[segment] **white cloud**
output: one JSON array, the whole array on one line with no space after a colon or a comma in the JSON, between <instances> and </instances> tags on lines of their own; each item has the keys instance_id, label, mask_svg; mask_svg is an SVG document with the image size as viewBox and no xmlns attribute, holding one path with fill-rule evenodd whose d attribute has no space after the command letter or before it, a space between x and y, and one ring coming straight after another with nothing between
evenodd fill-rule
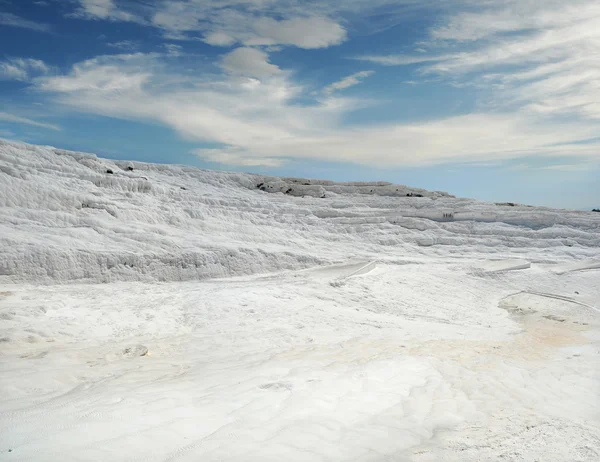
<instances>
[{"instance_id":1,"label":"white cloud","mask_svg":"<svg viewBox=\"0 0 600 462\"><path fill-rule=\"evenodd\" d=\"M593 0L571 0L567 2L559 0L532 0L525 2L521 0L497 0L478 4L475 11L460 11L449 16L445 22L431 30L431 35L434 40L438 40L462 42L470 42L484 39L497 38L503 34L516 32L523 33L539 30L550 30L568 26L576 22L589 19L598 15L600 6Z\"/></svg>"},{"instance_id":2,"label":"white cloud","mask_svg":"<svg viewBox=\"0 0 600 462\"><path fill-rule=\"evenodd\" d=\"M183 54L183 47L179 45L170 43L163 44L163 46L165 50L167 55L171 57L175 57L182 56Z\"/></svg>"},{"instance_id":3,"label":"white cloud","mask_svg":"<svg viewBox=\"0 0 600 462\"><path fill-rule=\"evenodd\" d=\"M230 46L236 43L236 39L226 33L221 31L211 32L205 35L204 40L207 43L211 45L225 47Z\"/></svg>"},{"instance_id":4,"label":"white cloud","mask_svg":"<svg viewBox=\"0 0 600 462\"><path fill-rule=\"evenodd\" d=\"M364 25L374 21L383 23L389 28L411 9L430 7L432 0L345 0L341 3L325 0L172 0L138 1L134 2L110 0L71 0L79 5L71 16L87 19L100 19L116 21L134 21L161 29L165 38L173 40L202 40L214 46L231 46L236 44L247 46L294 46L307 49L322 48L339 44L347 39L346 24L349 18L359 19Z\"/></svg>"},{"instance_id":5,"label":"white cloud","mask_svg":"<svg viewBox=\"0 0 600 462\"><path fill-rule=\"evenodd\" d=\"M167 2L153 14L152 23L165 31L167 37L174 39L202 38L206 43L216 46L230 46L238 43L248 46L258 46L279 45L294 46L307 49L322 48L342 43L346 38L346 31L342 25L326 16L316 14L308 15L306 11L311 11L310 4L305 8L300 8L293 2L287 2L226 0L222 1L177 1Z\"/></svg>"},{"instance_id":6,"label":"white cloud","mask_svg":"<svg viewBox=\"0 0 600 462\"><path fill-rule=\"evenodd\" d=\"M168 64L158 59L158 55L145 55L137 54L93 59L76 65L68 75L37 79L37 90L55 94L62 103L83 111L130 119L141 119L158 121L173 128L187 138L195 140L207 140L234 146L243 145L246 139L270 139L275 141L279 138L289 136L290 127L300 127L304 121L293 109L288 111L287 101L294 96L295 90L283 75L276 75L259 81L241 77L219 78L211 81L204 78L188 78L180 74L173 74Z\"/></svg>"},{"instance_id":7,"label":"white cloud","mask_svg":"<svg viewBox=\"0 0 600 462\"><path fill-rule=\"evenodd\" d=\"M278 167L285 164L285 159L281 159L276 157L250 157L242 150L230 149L229 150L221 149L197 149L192 151L193 154L202 159L211 162L227 165L253 167L257 166L272 167Z\"/></svg>"},{"instance_id":8,"label":"white cloud","mask_svg":"<svg viewBox=\"0 0 600 462\"><path fill-rule=\"evenodd\" d=\"M359 58L385 65L421 64L420 73L439 76L448 83L459 86L472 85L479 89L480 103L496 110L511 110L538 117L570 116L585 119L600 119L600 38L600 3L594 0L574 0L567 2L552 0L498 0L479 4L477 10L459 11L447 16L446 21L430 30L431 40L428 45L434 52L420 56L368 56Z\"/></svg>"},{"instance_id":9,"label":"white cloud","mask_svg":"<svg viewBox=\"0 0 600 462\"><path fill-rule=\"evenodd\" d=\"M511 114L501 114L494 116L483 114L474 114L417 124L393 124L372 128L349 128L339 127L323 130L313 127L310 133L296 133L291 137L272 142L265 140L247 140L244 148L229 145L221 150L211 150L211 159L219 159L220 154L229 159L231 150L235 149L237 159L293 158L347 162L379 167L390 166L425 165L442 163L513 159L525 156L567 156L598 158L600 142L584 145L578 144L577 140L592 136L597 131L595 126L565 125L547 125L535 123L523 117L515 117Z\"/></svg>"},{"instance_id":10,"label":"white cloud","mask_svg":"<svg viewBox=\"0 0 600 462\"><path fill-rule=\"evenodd\" d=\"M86 19L105 20L131 22L142 22L142 20L135 15L118 8L114 1L115 0L76 0L79 5L78 8L69 16Z\"/></svg>"},{"instance_id":11,"label":"white cloud","mask_svg":"<svg viewBox=\"0 0 600 462\"><path fill-rule=\"evenodd\" d=\"M272 76L281 72L279 67L268 62L268 54L255 48L242 47L234 50L223 57L221 65L228 73L251 77L262 78Z\"/></svg>"},{"instance_id":12,"label":"white cloud","mask_svg":"<svg viewBox=\"0 0 600 462\"><path fill-rule=\"evenodd\" d=\"M345 89L358 84L364 79L374 74L374 71L360 71L344 78L327 86L323 91L328 94L341 90Z\"/></svg>"},{"instance_id":13,"label":"white cloud","mask_svg":"<svg viewBox=\"0 0 600 462\"><path fill-rule=\"evenodd\" d=\"M37 79L37 89L54 94L58 101L77 110L126 119L155 121L171 127L188 140L221 144L221 149L197 150L195 154L214 162L250 166L260 165L277 166L289 158L337 161L379 166L421 165L446 162L499 160L531 156L566 156L598 158L600 151L600 141L584 142L598 136L595 123L553 121L507 112L491 114L479 113L419 123L394 123L365 127L348 127L343 124L344 117L357 106L357 101L330 95L319 103L298 105L293 102L308 91L293 82L290 73L282 70L275 73L254 68L254 62L236 61L236 75L213 75L211 79L180 75L167 63L161 61L158 55L135 54L102 57L76 65L68 75ZM248 73L261 74L260 78L239 77ZM263 53L257 62L268 64ZM249 50L242 48L240 52L246 54Z\"/></svg>"},{"instance_id":14,"label":"white cloud","mask_svg":"<svg viewBox=\"0 0 600 462\"><path fill-rule=\"evenodd\" d=\"M199 28L201 19L207 19L207 11L204 9L197 9L194 4L178 1L173 1L169 2L165 2L163 8L157 11L152 18L152 24L167 31L180 33L183 32L194 31ZM182 34L180 38L185 38Z\"/></svg>"},{"instance_id":15,"label":"white cloud","mask_svg":"<svg viewBox=\"0 0 600 462\"><path fill-rule=\"evenodd\" d=\"M595 41L600 38L600 15L585 21L579 22L557 29L546 29L534 32L530 32L522 36L494 40L491 44L485 43L474 49L444 57L441 62L430 66L427 71L433 72L464 73L491 69L500 66L536 65L564 61L581 54L582 49L587 53L591 52L595 55L600 44Z\"/></svg>"},{"instance_id":16,"label":"white cloud","mask_svg":"<svg viewBox=\"0 0 600 462\"><path fill-rule=\"evenodd\" d=\"M140 46L140 44L138 41L128 40L123 40L123 41L108 43L107 44L109 47L124 51L133 51L137 50Z\"/></svg>"},{"instance_id":17,"label":"white cloud","mask_svg":"<svg viewBox=\"0 0 600 462\"><path fill-rule=\"evenodd\" d=\"M202 40L214 46L231 46L237 44L248 46L295 46L307 49L322 48L339 44L348 39L345 25L349 19L358 20L364 27L382 29L392 26L416 9L429 9L436 4L436 0L345 0L339 3L328 0L152 0L145 1L109 0L63 0L75 3L78 7L67 16L85 19L120 21L133 21L161 29L166 38L174 40Z\"/></svg>"},{"instance_id":18,"label":"white cloud","mask_svg":"<svg viewBox=\"0 0 600 462\"><path fill-rule=\"evenodd\" d=\"M22 18L10 13L0 12L0 25L9 26L28 29L40 32L50 32L51 28L48 24L40 23Z\"/></svg>"},{"instance_id":19,"label":"white cloud","mask_svg":"<svg viewBox=\"0 0 600 462\"><path fill-rule=\"evenodd\" d=\"M135 63L146 59L147 55L137 54L117 55L109 58L101 57L88 60L74 66L70 75L49 77L37 79L39 90L63 93L92 92L99 94L117 94L123 92L135 92L140 93L143 84L148 81L151 73L139 71L135 68Z\"/></svg>"},{"instance_id":20,"label":"white cloud","mask_svg":"<svg viewBox=\"0 0 600 462\"><path fill-rule=\"evenodd\" d=\"M378 64L389 66L397 66L419 64L427 62L438 61L449 59L449 56L431 56L397 55L384 55L380 56L376 55L366 55L354 57L352 59L371 62Z\"/></svg>"},{"instance_id":21,"label":"white cloud","mask_svg":"<svg viewBox=\"0 0 600 462\"><path fill-rule=\"evenodd\" d=\"M27 118L18 116L8 113L4 112L0 112L0 120L7 122L22 124L43 128L50 129L56 131L60 131L61 129L59 126L52 124L40 122Z\"/></svg>"},{"instance_id":22,"label":"white cloud","mask_svg":"<svg viewBox=\"0 0 600 462\"><path fill-rule=\"evenodd\" d=\"M43 61L29 58L10 58L0 63L0 80L7 80L28 81L33 76L42 74L46 74L49 70L48 66Z\"/></svg>"},{"instance_id":23,"label":"white cloud","mask_svg":"<svg viewBox=\"0 0 600 462\"><path fill-rule=\"evenodd\" d=\"M295 18L278 21L274 19L264 17L257 20L253 26L255 35L245 39L244 43L248 45L291 45L307 49L324 48L342 43L346 38L346 31L341 25L327 18L317 17Z\"/></svg>"},{"instance_id":24,"label":"white cloud","mask_svg":"<svg viewBox=\"0 0 600 462\"><path fill-rule=\"evenodd\" d=\"M78 0L80 5L78 12L80 15L92 18L106 19L110 17L111 13L113 13L116 8L113 0Z\"/></svg>"},{"instance_id":25,"label":"white cloud","mask_svg":"<svg viewBox=\"0 0 600 462\"><path fill-rule=\"evenodd\" d=\"M393 123L356 127L343 124L349 114L365 103L342 95L341 91L368 77L373 71L356 72L313 93L319 101L307 97L314 88L306 89L293 80L295 74L270 62L268 51L289 45L309 49L335 45L346 39L345 23L338 13L343 8L354 11L374 2L350 1L341 6L310 2L311 8L295 0L276 2L269 0L192 0L163 2L148 15L153 24L174 39L198 39L216 46L239 46L214 62L188 60L185 68L179 68L181 49L170 43L162 54L126 54L100 57L76 64L67 74L34 78L35 89L75 110L125 119L152 121L171 127L188 140L222 146L214 149L199 149L193 153L216 163L250 166L278 166L291 158L338 161L381 166L417 165L461 161L492 161L530 156L553 156L598 159L600 152L597 120L600 116L600 27L595 1L575 0L575 7L550 0L477 2L478 10L461 11L460 4L474 5L468 0L456 1L450 15L430 32L430 42L415 44L422 52L381 56L366 55L357 59L384 65L417 65L420 75L429 74L439 82L477 87L479 97L477 113L417 123ZM118 20L122 11L114 1L88 2L87 18Z\"/></svg>"}]
</instances>

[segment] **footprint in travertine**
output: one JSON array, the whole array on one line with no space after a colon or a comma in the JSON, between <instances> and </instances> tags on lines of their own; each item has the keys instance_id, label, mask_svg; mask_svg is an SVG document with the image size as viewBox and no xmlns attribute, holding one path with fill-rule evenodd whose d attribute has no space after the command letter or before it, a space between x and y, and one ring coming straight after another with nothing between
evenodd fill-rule
<instances>
[{"instance_id":1,"label":"footprint in travertine","mask_svg":"<svg viewBox=\"0 0 600 462\"><path fill-rule=\"evenodd\" d=\"M271 382L273 383L268 383L259 385L259 388L264 390L279 391L290 391L293 389L293 385L291 383L287 382Z\"/></svg>"},{"instance_id":2,"label":"footprint in travertine","mask_svg":"<svg viewBox=\"0 0 600 462\"><path fill-rule=\"evenodd\" d=\"M129 346L123 349L121 353L124 358L132 358L144 356L148 355L148 349L146 346L139 344L135 345Z\"/></svg>"},{"instance_id":3,"label":"footprint in travertine","mask_svg":"<svg viewBox=\"0 0 600 462\"><path fill-rule=\"evenodd\" d=\"M485 261L478 264L477 267L488 273L526 269L530 268L531 266L530 262L520 259L506 259L508 260L503 260Z\"/></svg>"}]
</instances>

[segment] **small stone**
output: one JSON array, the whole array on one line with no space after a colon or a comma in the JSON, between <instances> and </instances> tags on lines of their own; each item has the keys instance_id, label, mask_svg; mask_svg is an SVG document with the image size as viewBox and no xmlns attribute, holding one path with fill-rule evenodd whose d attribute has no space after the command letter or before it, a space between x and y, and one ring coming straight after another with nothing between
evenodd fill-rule
<instances>
[{"instance_id":1,"label":"small stone","mask_svg":"<svg viewBox=\"0 0 600 462\"><path fill-rule=\"evenodd\" d=\"M148 349L145 345L137 344L139 345L134 345L127 347L126 348L122 350L122 355L127 358L132 358L136 357L145 356L148 354Z\"/></svg>"}]
</instances>

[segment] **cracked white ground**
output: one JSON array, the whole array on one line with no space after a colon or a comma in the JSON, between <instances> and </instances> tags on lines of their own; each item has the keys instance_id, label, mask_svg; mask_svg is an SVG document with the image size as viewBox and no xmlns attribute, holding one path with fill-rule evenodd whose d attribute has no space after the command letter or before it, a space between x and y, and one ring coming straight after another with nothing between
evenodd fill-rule
<instances>
[{"instance_id":1,"label":"cracked white ground","mask_svg":"<svg viewBox=\"0 0 600 462\"><path fill-rule=\"evenodd\" d=\"M320 185L181 167L135 164L132 173L123 164L74 153L0 142L0 460L240 461L598 461L600 455L600 214L484 203L390 185ZM256 188L261 183L286 193L272 194ZM414 191L427 197L405 197Z\"/></svg>"}]
</instances>

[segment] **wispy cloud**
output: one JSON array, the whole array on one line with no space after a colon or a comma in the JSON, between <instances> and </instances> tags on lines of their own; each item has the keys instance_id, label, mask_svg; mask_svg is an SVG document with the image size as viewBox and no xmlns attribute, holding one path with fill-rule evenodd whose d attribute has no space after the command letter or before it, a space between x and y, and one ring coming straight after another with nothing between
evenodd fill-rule
<instances>
[{"instance_id":1,"label":"wispy cloud","mask_svg":"<svg viewBox=\"0 0 600 462\"><path fill-rule=\"evenodd\" d=\"M66 74L34 77L34 89L71 109L125 119L151 121L169 126L187 139L220 147L195 150L195 154L213 162L250 166L278 166L292 158L327 160L382 166L415 165L462 161L480 162L536 156L598 159L600 141L586 141L596 137L600 115L600 7L593 0L574 0L568 4L554 0L498 0L479 2L460 0L450 1L425 42L415 43L413 53L359 56L354 59L384 66L415 65L415 82L431 79L456 86L475 86L478 90L478 108L475 113L414 123L387 122L360 127L346 125L347 116L365 103L345 96L341 90L359 84L374 72L360 70L317 90L303 87L291 68L279 64L274 51L292 47L315 49L339 45L348 40L350 27L343 15L356 15L380 5L439 6L439 2L350 0L346 2L243 0L198 0L145 3L117 2L113 0L78 0L75 16L85 20L134 21L159 29L164 36L176 40L200 40L217 47L233 47L211 61L178 63L183 52L180 46L167 43L159 53L128 53L99 57L75 64ZM31 79L31 72L18 67L9 71L22 80ZM134 50L130 42L117 42L112 46L125 52ZM132 5L143 5L135 12Z\"/></svg>"},{"instance_id":2,"label":"wispy cloud","mask_svg":"<svg viewBox=\"0 0 600 462\"><path fill-rule=\"evenodd\" d=\"M235 45L250 46L292 46L308 49L323 48L340 44L348 39L347 25L350 19L357 20L363 25L368 24L371 30L391 27L414 10L430 9L439 3L435 0L345 0L339 3L328 0L187 0L128 2L113 0L71 0L77 7L66 16L92 20L131 21L160 29L165 38L173 40L201 40L214 46L227 47ZM452 0L461 2L470 0Z\"/></svg>"},{"instance_id":3,"label":"wispy cloud","mask_svg":"<svg viewBox=\"0 0 600 462\"><path fill-rule=\"evenodd\" d=\"M78 7L68 16L83 19L102 20L132 22L145 22L140 16L126 11L117 6L114 0L74 0L78 3Z\"/></svg>"},{"instance_id":4,"label":"wispy cloud","mask_svg":"<svg viewBox=\"0 0 600 462\"><path fill-rule=\"evenodd\" d=\"M130 52L138 50L140 46L140 42L132 40L123 40L123 41L108 43L107 42L107 46L123 51L127 51Z\"/></svg>"},{"instance_id":5,"label":"wispy cloud","mask_svg":"<svg viewBox=\"0 0 600 462\"><path fill-rule=\"evenodd\" d=\"M12 123L23 124L42 128L49 129L56 131L60 131L61 129L59 126L52 124L37 121L27 118L4 112L0 112L0 120L3 121Z\"/></svg>"},{"instance_id":6,"label":"wispy cloud","mask_svg":"<svg viewBox=\"0 0 600 462\"><path fill-rule=\"evenodd\" d=\"M163 48L166 52L169 57L178 57L183 55L183 47L180 45L175 44L171 43L165 43L164 45L163 43Z\"/></svg>"},{"instance_id":7,"label":"wispy cloud","mask_svg":"<svg viewBox=\"0 0 600 462\"><path fill-rule=\"evenodd\" d=\"M483 102L495 110L520 110L532 116L571 116L587 119L600 119L600 3L593 0L574 0L566 3L553 0L536 0L525 2L514 0L500 0L481 4L476 11L459 11L449 15L446 20L431 30L428 46L430 53L416 56L408 55L365 56L358 58L383 65L419 64L421 74L435 75L455 85L471 84L487 92L487 99L481 91Z\"/></svg>"},{"instance_id":8,"label":"wispy cloud","mask_svg":"<svg viewBox=\"0 0 600 462\"><path fill-rule=\"evenodd\" d=\"M261 166L266 167L280 167L286 163L286 159L275 157L253 157L247 156L247 153L242 150L239 150L235 148L230 148L228 149L196 149L190 152L203 160L217 163L225 165L251 167Z\"/></svg>"},{"instance_id":9,"label":"wispy cloud","mask_svg":"<svg viewBox=\"0 0 600 462\"><path fill-rule=\"evenodd\" d=\"M79 92L91 93L101 95L107 95L119 92L141 92L142 85L149 80L151 75L149 70L135 70L135 63L142 59L149 63L154 55L132 54L121 54L110 58L99 57L74 65L70 75L59 75L46 78L40 78L36 80L38 90L49 91L66 94L71 94ZM134 69L129 68L132 63Z\"/></svg>"},{"instance_id":10,"label":"wispy cloud","mask_svg":"<svg viewBox=\"0 0 600 462\"><path fill-rule=\"evenodd\" d=\"M40 75L48 73L49 68L43 61L29 58L9 58L6 60L0 62L0 80L7 80L28 81L34 76Z\"/></svg>"},{"instance_id":11,"label":"wispy cloud","mask_svg":"<svg viewBox=\"0 0 600 462\"><path fill-rule=\"evenodd\" d=\"M40 32L51 32L51 27L47 24L37 22L22 18L11 13L0 12L0 25L27 29Z\"/></svg>"},{"instance_id":12,"label":"wispy cloud","mask_svg":"<svg viewBox=\"0 0 600 462\"><path fill-rule=\"evenodd\" d=\"M323 91L327 94L330 94L336 91L342 90L358 84L363 80L368 77L374 74L374 71L371 70L367 71L360 71L346 77L325 87Z\"/></svg>"},{"instance_id":13,"label":"wispy cloud","mask_svg":"<svg viewBox=\"0 0 600 462\"><path fill-rule=\"evenodd\" d=\"M403 55L364 55L350 58L355 60L366 61L387 66L397 66L418 64L435 61L442 61L450 58L447 56L425 56Z\"/></svg>"},{"instance_id":14,"label":"wispy cloud","mask_svg":"<svg viewBox=\"0 0 600 462\"><path fill-rule=\"evenodd\" d=\"M212 9L199 7L197 3L172 2L167 4L166 8L156 13L152 19L153 24L164 31L167 38L183 40L189 38L200 38L210 45L227 47L239 43L246 46L270 46L277 45L294 46L307 49L324 48L342 43L347 37L345 27L327 17L315 16L294 16L279 20L260 15L255 11L220 11L218 17Z\"/></svg>"},{"instance_id":15,"label":"wispy cloud","mask_svg":"<svg viewBox=\"0 0 600 462\"><path fill-rule=\"evenodd\" d=\"M311 105L295 105L296 98L309 91L292 80L293 74L268 63L266 52L254 54L254 49L240 49L243 56L230 62L225 74L202 78L184 77L162 57L142 54L107 56L77 64L68 75L40 78L36 80L38 90L49 93L60 102L78 110L127 119L157 121L171 127L190 140L220 144L220 148L195 151L196 154L212 161L240 165L279 165L289 158L328 160L380 166L423 165L448 162L511 159L526 156L547 156L598 157L600 142L581 143L597 135L597 124L581 122L554 122L512 113L478 113L419 123L388 123L370 127L350 127L344 125L343 118L356 107L357 101L331 95Z\"/></svg>"},{"instance_id":16,"label":"wispy cloud","mask_svg":"<svg viewBox=\"0 0 600 462\"><path fill-rule=\"evenodd\" d=\"M294 46L307 49L322 48L339 44L346 40L348 34L340 21L330 18L336 12L331 3L323 0L313 0L307 3L299 0L289 0L285 2L277 2L261 0L197 0L160 2L143 4L131 3L122 4L111 0L75 0L78 7L67 16L83 19L136 22L152 26L162 30L165 37L174 40L200 39L214 46L230 46L237 44L248 46ZM342 9L353 8L354 4L362 1L352 0Z\"/></svg>"}]
</instances>

